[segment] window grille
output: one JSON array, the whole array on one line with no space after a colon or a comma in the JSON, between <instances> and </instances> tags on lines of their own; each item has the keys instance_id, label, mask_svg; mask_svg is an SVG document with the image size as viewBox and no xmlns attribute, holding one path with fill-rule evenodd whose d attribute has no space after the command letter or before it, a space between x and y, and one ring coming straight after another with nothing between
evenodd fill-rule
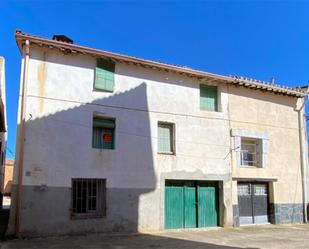
<instances>
[{"instance_id":1,"label":"window grille","mask_svg":"<svg viewBox=\"0 0 309 249\"><path fill-rule=\"evenodd\" d=\"M243 183L242 185L238 185L238 195L241 196L247 196L251 195L250 185L248 184L244 185Z\"/></svg>"},{"instance_id":2,"label":"window grille","mask_svg":"<svg viewBox=\"0 0 309 249\"><path fill-rule=\"evenodd\" d=\"M260 145L260 141L258 140L248 139L242 138L241 143L241 165L246 166L254 166L259 167L260 165L260 158L261 154L259 150Z\"/></svg>"},{"instance_id":3,"label":"window grille","mask_svg":"<svg viewBox=\"0 0 309 249\"><path fill-rule=\"evenodd\" d=\"M262 196L266 196L267 194L267 190L266 186L261 184L262 185L255 185L254 188L254 194L257 195Z\"/></svg>"},{"instance_id":4,"label":"window grille","mask_svg":"<svg viewBox=\"0 0 309 249\"><path fill-rule=\"evenodd\" d=\"M72 215L88 215L89 217L94 216L98 217L99 216L105 216L105 179L92 179L76 178L72 180Z\"/></svg>"}]
</instances>

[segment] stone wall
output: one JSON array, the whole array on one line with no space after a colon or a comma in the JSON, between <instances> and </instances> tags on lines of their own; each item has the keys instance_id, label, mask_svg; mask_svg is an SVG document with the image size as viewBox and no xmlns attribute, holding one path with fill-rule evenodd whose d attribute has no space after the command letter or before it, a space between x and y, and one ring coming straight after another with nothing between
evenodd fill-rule
<instances>
[{"instance_id":1,"label":"stone wall","mask_svg":"<svg viewBox=\"0 0 309 249\"><path fill-rule=\"evenodd\" d=\"M276 224L281 224L298 223L302 223L303 221L303 204L299 203L300 204L291 204L285 203L287 204L270 204L270 219L271 223Z\"/></svg>"}]
</instances>

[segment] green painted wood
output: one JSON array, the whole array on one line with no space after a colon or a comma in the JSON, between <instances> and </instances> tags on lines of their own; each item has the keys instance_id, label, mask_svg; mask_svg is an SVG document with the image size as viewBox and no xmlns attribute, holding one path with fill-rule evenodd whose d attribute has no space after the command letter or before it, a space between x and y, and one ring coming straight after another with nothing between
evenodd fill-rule
<instances>
[{"instance_id":1,"label":"green painted wood","mask_svg":"<svg viewBox=\"0 0 309 249\"><path fill-rule=\"evenodd\" d=\"M158 124L158 152L163 153L173 153L173 146L172 142L173 130L173 126L169 124Z\"/></svg>"},{"instance_id":2,"label":"green painted wood","mask_svg":"<svg viewBox=\"0 0 309 249\"><path fill-rule=\"evenodd\" d=\"M219 214L218 191L218 184L214 182L185 181L184 181L169 181L167 186L165 188L165 229L204 227L218 226L219 222Z\"/></svg>"},{"instance_id":3,"label":"green painted wood","mask_svg":"<svg viewBox=\"0 0 309 249\"><path fill-rule=\"evenodd\" d=\"M93 126L96 127L111 128L115 128L115 120L111 119L103 118L98 118L94 117L93 120Z\"/></svg>"},{"instance_id":4,"label":"green painted wood","mask_svg":"<svg viewBox=\"0 0 309 249\"><path fill-rule=\"evenodd\" d=\"M189 187L185 186L184 189L184 198L185 202L184 209L185 207L184 214L184 219L185 217L184 223L184 227L187 228L192 228L196 227L197 224L196 219L196 187Z\"/></svg>"},{"instance_id":5,"label":"green painted wood","mask_svg":"<svg viewBox=\"0 0 309 249\"><path fill-rule=\"evenodd\" d=\"M105 60L98 60L97 63L95 81L95 88L100 90L113 91L114 87L114 79L115 63L111 61Z\"/></svg>"},{"instance_id":6,"label":"green painted wood","mask_svg":"<svg viewBox=\"0 0 309 249\"><path fill-rule=\"evenodd\" d=\"M218 106L217 87L215 86L210 86L201 84L200 87L200 108L204 110L211 111L218 111Z\"/></svg>"},{"instance_id":7,"label":"green painted wood","mask_svg":"<svg viewBox=\"0 0 309 249\"><path fill-rule=\"evenodd\" d=\"M219 211L218 208L218 189L217 184L213 183L199 183L198 188L198 227L207 227L218 226L219 219L218 218Z\"/></svg>"},{"instance_id":8,"label":"green painted wood","mask_svg":"<svg viewBox=\"0 0 309 249\"><path fill-rule=\"evenodd\" d=\"M167 229L171 229L182 228L184 224L184 191L183 193L184 188L181 186L166 186L165 189L165 228Z\"/></svg>"}]
</instances>

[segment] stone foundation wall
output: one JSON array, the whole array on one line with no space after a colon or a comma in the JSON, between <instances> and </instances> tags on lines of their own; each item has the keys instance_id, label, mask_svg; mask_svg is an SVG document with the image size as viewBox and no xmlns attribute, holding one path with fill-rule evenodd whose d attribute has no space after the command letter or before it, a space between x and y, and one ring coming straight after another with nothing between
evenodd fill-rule
<instances>
[{"instance_id":1,"label":"stone foundation wall","mask_svg":"<svg viewBox=\"0 0 309 249\"><path fill-rule=\"evenodd\" d=\"M303 223L303 205L302 203L292 204L287 203L285 204L276 204L270 203L269 206L269 217L270 223L275 224L286 224L299 223ZM239 222L239 206L237 205L233 205L233 213L234 227L238 227L240 225Z\"/></svg>"},{"instance_id":2,"label":"stone foundation wall","mask_svg":"<svg viewBox=\"0 0 309 249\"><path fill-rule=\"evenodd\" d=\"M285 203L287 204L270 204L270 219L271 223L276 224L281 224L298 223L302 223L303 221L303 204L300 203L296 204L291 204Z\"/></svg>"}]
</instances>

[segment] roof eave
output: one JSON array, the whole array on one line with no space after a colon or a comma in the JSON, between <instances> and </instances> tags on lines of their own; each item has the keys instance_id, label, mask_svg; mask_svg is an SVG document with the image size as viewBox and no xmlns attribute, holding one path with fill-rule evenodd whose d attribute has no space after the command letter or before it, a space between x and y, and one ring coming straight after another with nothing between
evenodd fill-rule
<instances>
[{"instance_id":1,"label":"roof eave","mask_svg":"<svg viewBox=\"0 0 309 249\"><path fill-rule=\"evenodd\" d=\"M143 65L152 68L156 69L156 68L185 74L202 79L209 79L232 84L242 85L246 87L264 90L270 92L278 93L296 97L305 97L307 94L303 92L290 89L283 87L279 87L271 85L256 82L248 81L241 79L239 80L229 76L225 76L206 72L189 68L172 65L138 58L106 51L68 43L35 36L26 34L18 30L17 30L15 34L17 44L21 53L23 48L23 41L28 40L30 41L30 43L41 45L46 45L51 48L55 47L63 50L66 49L84 54L87 54L99 57L108 57L120 61L130 62L139 65Z\"/></svg>"}]
</instances>

